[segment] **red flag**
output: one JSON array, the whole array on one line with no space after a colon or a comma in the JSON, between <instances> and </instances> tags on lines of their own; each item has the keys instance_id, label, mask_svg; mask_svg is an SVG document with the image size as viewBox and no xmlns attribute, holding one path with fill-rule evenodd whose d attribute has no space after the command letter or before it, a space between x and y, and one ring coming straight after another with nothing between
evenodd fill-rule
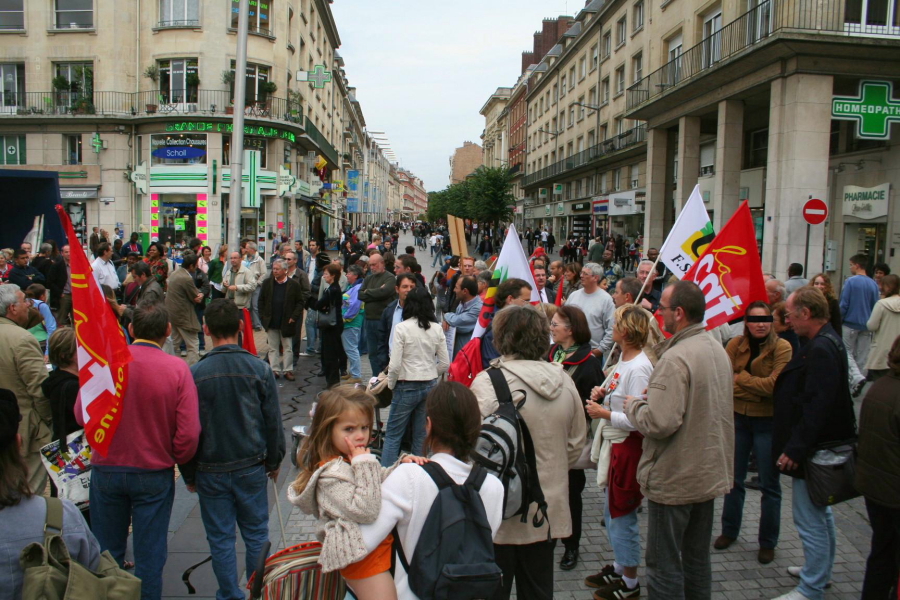
<instances>
[{"instance_id":1,"label":"red flag","mask_svg":"<svg viewBox=\"0 0 900 600\"><path fill-rule=\"evenodd\" d=\"M255 356L257 355L257 349L255 345L254 329L252 323L252 319L248 309L244 308L242 312L243 325L242 330L243 332L242 347ZM300 339L296 342L299 343Z\"/></svg>"},{"instance_id":2,"label":"red flag","mask_svg":"<svg viewBox=\"0 0 900 600\"><path fill-rule=\"evenodd\" d=\"M554 302L557 307L562 306L563 302L562 300L564 283L564 279L561 278L557 283L557 290L556 297Z\"/></svg>"},{"instance_id":3,"label":"red flag","mask_svg":"<svg viewBox=\"0 0 900 600\"><path fill-rule=\"evenodd\" d=\"M755 231L748 203L745 201L709 245L705 251L682 279L697 283L705 295L706 303L706 328L711 329L743 315L748 305L757 300L767 301Z\"/></svg>"},{"instance_id":4,"label":"red flag","mask_svg":"<svg viewBox=\"0 0 900 600\"><path fill-rule=\"evenodd\" d=\"M122 328L94 278L91 266L82 246L76 236L69 217L61 205L56 205L56 209L70 245L71 284L73 309L73 319L76 336L81 402L87 439L92 449L105 457L121 420L123 408L121 402L127 388L128 374L127 364L133 360Z\"/></svg>"}]
</instances>

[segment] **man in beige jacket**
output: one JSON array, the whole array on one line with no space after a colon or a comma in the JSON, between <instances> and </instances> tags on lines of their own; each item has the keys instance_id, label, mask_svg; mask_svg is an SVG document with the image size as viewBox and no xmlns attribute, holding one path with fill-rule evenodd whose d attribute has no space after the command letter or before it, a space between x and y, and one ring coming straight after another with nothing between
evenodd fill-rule
<instances>
[{"instance_id":1,"label":"man in beige jacket","mask_svg":"<svg viewBox=\"0 0 900 600\"><path fill-rule=\"evenodd\" d=\"M254 291L258 285L258 280L256 274L251 272L242 263L241 254L236 251L231 253L230 258L231 268L223 273L223 285L226 290L226 297L233 300L239 309L248 309L250 306L251 298Z\"/></svg>"},{"instance_id":2,"label":"man in beige jacket","mask_svg":"<svg viewBox=\"0 0 900 600\"><path fill-rule=\"evenodd\" d=\"M704 322L706 301L702 292L693 282L681 281L665 287L658 309L663 313L665 329L674 336L654 349L659 357L649 382L646 397L626 398L625 412L629 420L645 438L637 475L642 492L649 502L646 557L649 598L663 600L676 598L707 599L711 597L711 575L710 552L715 498L726 494L732 488L734 440L732 367L723 347L706 332Z\"/></svg>"},{"instance_id":3,"label":"man in beige jacket","mask_svg":"<svg viewBox=\"0 0 900 600\"><path fill-rule=\"evenodd\" d=\"M48 476L40 461L40 448L51 441L51 405L42 392L41 385L48 375L39 345L35 337L24 328L29 319L28 310L30 305L19 287L13 283L0 286L0 388L8 389L16 395L22 419L18 431L22 438L21 450L29 473L29 486L32 492L39 495L44 493Z\"/></svg>"},{"instance_id":4,"label":"man in beige jacket","mask_svg":"<svg viewBox=\"0 0 900 600\"><path fill-rule=\"evenodd\" d=\"M193 274L197 268L198 255L190 252L184 255L181 268L170 274L167 281L167 289L165 303L172 327L171 337L176 354L183 340L185 345L188 365L193 365L199 361L199 334L201 326L196 313L195 306L204 300L204 296L197 288L193 278Z\"/></svg>"}]
</instances>

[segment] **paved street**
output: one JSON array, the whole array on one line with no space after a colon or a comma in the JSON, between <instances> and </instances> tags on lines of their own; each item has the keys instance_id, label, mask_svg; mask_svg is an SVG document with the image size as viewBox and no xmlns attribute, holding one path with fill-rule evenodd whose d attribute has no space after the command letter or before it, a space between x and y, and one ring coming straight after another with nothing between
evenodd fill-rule
<instances>
[{"instance_id":1,"label":"paved street","mask_svg":"<svg viewBox=\"0 0 900 600\"><path fill-rule=\"evenodd\" d=\"M713 597L717 599L773 598L791 589L797 581L786 574L786 566L802 564L802 547L791 517L791 479L782 477L783 496L781 537L774 562L765 566L756 562L755 534L759 520L760 492L748 490L742 535L729 551L713 551ZM170 598L189 596L188 587L181 581L184 571L209 556L196 498L178 483L175 504L169 530L169 558L165 571L164 596ZM861 498L838 506L834 511L838 535L837 554L832 587L826 594L827 600L859 598L870 536L870 530ZM583 584L583 579L614 559L602 524L603 498L595 483L595 472L590 470L584 497L584 521L580 563L574 571L556 571L556 598L590 599L591 593ZM289 449L291 426L309 424L308 412L317 393L324 388L324 378L311 375L320 369L318 359L302 358L297 367L297 382L279 381L283 417ZM296 470L286 456L278 484L278 501L285 524L285 542L290 545L314 538L314 519L301 513L287 502L284 488L296 477ZM190 582L197 589L194 598L215 598L216 585L210 564L206 562L190 575ZM270 491L270 537L274 552L283 547L274 493ZM716 524L712 537L719 535L718 526L722 502L716 501ZM423 258L423 273L428 281L433 271ZM363 376L370 376L368 357L363 356ZM412 236L401 236L400 249L412 243ZM646 510L640 517L642 535L646 534ZM257 335L257 344L262 353L265 345L264 336ZM562 554L561 544L557 551L557 560ZM238 541L238 551L242 552L242 544Z\"/></svg>"}]
</instances>

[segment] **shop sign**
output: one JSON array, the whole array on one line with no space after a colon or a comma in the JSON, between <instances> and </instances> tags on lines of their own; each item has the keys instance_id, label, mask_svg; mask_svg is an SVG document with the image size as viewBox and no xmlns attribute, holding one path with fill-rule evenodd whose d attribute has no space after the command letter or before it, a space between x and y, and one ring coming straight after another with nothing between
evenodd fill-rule
<instances>
[{"instance_id":1,"label":"shop sign","mask_svg":"<svg viewBox=\"0 0 900 600\"><path fill-rule=\"evenodd\" d=\"M548 196L548 189L546 188L539 188L538 193L538 197L542 199L546 199Z\"/></svg>"},{"instance_id":2,"label":"shop sign","mask_svg":"<svg viewBox=\"0 0 900 600\"><path fill-rule=\"evenodd\" d=\"M553 195L562 195L563 193L563 184L559 183L555 184L553 184Z\"/></svg>"},{"instance_id":3,"label":"shop sign","mask_svg":"<svg viewBox=\"0 0 900 600\"><path fill-rule=\"evenodd\" d=\"M99 197L97 188L81 189L68 189L62 188L60 191L60 198L67 200L91 199Z\"/></svg>"},{"instance_id":4,"label":"shop sign","mask_svg":"<svg viewBox=\"0 0 900 600\"><path fill-rule=\"evenodd\" d=\"M169 135L155 134L150 136L151 152L153 159L150 164L155 165L198 164L205 164L206 160L207 135L187 135L183 134Z\"/></svg>"},{"instance_id":5,"label":"shop sign","mask_svg":"<svg viewBox=\"0 0 900 600\"><path fill-rule=\"evenodd\" d=\"M857 121L857 137L865 139L877 139L886 140L890 138L890 123L895 122L900 122L900 100L893 100L893 84L888 81L863 81L859 85L859 92L857 96L834 96L832 103L832 119Z\"/></svg>"},{"instance_id":6,"label":"shop sign","mask_svg":"<svg viewBox=\"0 0 900 600\"><path fill-rule=\"evenodd\" d=\"M592 211L595 215L600 214L607 214L609 202L607 197L595 196L592 201L592 205L593 211Z\"/></svg>"},{"instance_id":7,"label":"shop sign","mask_svg":"<svg viewBox=\"0 0 900 600\"><path fill-rule=\"evenodd\" d=\"M586 210L590 207L588 203L577 203L572 205L572 210L575 211Z\"/></svg>"},{"instance_id":8,"label":"shop sign","mask_svg":"<svg viewBox=\"0 0 900 600\"><path fill-rule=\"evenodd\" d=\"M147 194L148 178L148 170L146 161L142 161L139 165L136 165L130 175L130 179L134 184L138 193L145 195Z\"/></svg>"},{"instance_id":9,"label":"shop sign","mask_svg":"<svg viewBox=\"0 0 900 600\"><path fill-rule=\"evenodd\" d=\"M630 191L612 194L609 195L608 211L610 215L632 215L638 212L635 200L635 191Z\"/></svg>"},{"instance_id":10,"label":"shop sign","mask_svg":"<svg viewBox=\"0 0 900 600\"><path fill-rule=\"evenodd\" d=\"M842 214L868 220L886 216L888 212L888 203L890 191L890 183L886 183L870 188L865 188L854 186L843 186L843 207Z\"/></svg>"},{"instance_id":11,"label":"shop sign","mask_svg":"<svg viewBox=\"0 0 900 600\"><path fill-rule=\"evenodd\" d=\"M183 121L185 122L170 123L166 125L166 132L205 132L224 133L229 134L233 132L233 123L213 122ZM291 142L296 142L296 137L294 133L270 127L248 125L243 128L246 135L287 140Z\"/></svg>"},{"instance_id":12,"label":"shop sign","mask_svg":"<svg viewBox=\"0 0 900 600\"><path fill-rule=\"evenodd\" d=\"M546 205L545 208L545 216L547 216L547 217L551 216L551 207L548 205Z\"/></svg>"},{"instance_id":13,"label":"shop sign","mask_svg":"<svg viewBox=\"0 0 900 600\"><path fill-rule=\"evenodd\" d=\"M563 215L565 211L565 206L563 202L559 202L558 204L557 202L557 215Z\"/></svg>"}]
</instances>

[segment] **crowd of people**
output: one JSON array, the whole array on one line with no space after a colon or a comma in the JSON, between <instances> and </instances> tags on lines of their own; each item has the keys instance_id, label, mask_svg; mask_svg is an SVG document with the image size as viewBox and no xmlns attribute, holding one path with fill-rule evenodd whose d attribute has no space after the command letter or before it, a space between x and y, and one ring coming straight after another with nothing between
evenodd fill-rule
<instances>
[{"instance_id":1,"label":"crowd of people","mask_svg":"<svg viewBox=\"0 0 900 600\"><path fill-rule=\"evenodd\" d=\"M213 249L190 239L177 257L164 244L110 243L99 230L90 239L93 271L129 342L132 356L121 424L106 456L93 456L89 508L81 512L66 502L62 535L75 561L94 568L103 550L142 579L142 599L160 598L177 469L188 490L197 494L221 598L243 598L235 549L236 527L244 540L246 571L253 571L268 535L267 480L277 479L286 448L278 397L279 380L296 381L300 357L319 357L325 384L297 460L299 474L288 490L289 499L317 519L323 571L339 571L358 598L415 598L420 582L404 566L391 569L392 554L414 555L442 486L475 484L500 573L491 597L553 598L555 569L573 570L581 561L585 490L589 473L604 492L603 521L615 559L584 580L596 600L632 598L710 598L712 591L711 554L739 543L747 487L761 490L757 561L769 565L778 555L784 477L791 477L793 521L802 541L802 560L787 569L798 585L779 599L821 600L830 584L837 547L832 508L814 503L806 479L806 463L821 445L859 438L857 488L864 496L874 535L862 592L864 598L886 598L898 579L900 468L900 279L881 263L869 278L866 255L855 255L839 296L826 272L806 280L801 265L790 265L785 282L766 274L768 301L751 304L741 319L707 332L704 323L706 300L696 284L671 278L651 247L645 260L616 249L620 239L566 240L554 261L551 233L525 231L534 281L508 278L494 292L495 315L478 341L472 338L493 277L486 261L499 250L499 230L467 230L475 256L455 256L446 230L423 223L346 229L336 255L322 251L319 242L274 240L268 260L252 240ZM46 508L40 496L55 492L41 463L40 448L83 427L72 304L70 248L47 241L33 257L29 246L0 254L0 545L12 558L29 542L41 541ZM541 498L512 518L504 518L508 487L473 459L484 419L496 414L509 393L528 432ZM368 449L376 421L376 403L362 379L363 360L394 394L378 457ZM20 596L23 573L14 560L0 571L0 598ZM247 334L265 331L266 363L246 350ZM436 274L426 282L419 259L429 246ZM477 355L462 382L446 373ZM869 381L857 431L854 401ZM127 536L134 535L134 565L125 560ZM399 251L400 233L412 231L415 243ZM640 511L646 511L648 534L642 541L638 527ZM716 498L725 498L720 524L713 513ZM553 558L562 539L562 559Z\"/></svg>"}]
</instances>

